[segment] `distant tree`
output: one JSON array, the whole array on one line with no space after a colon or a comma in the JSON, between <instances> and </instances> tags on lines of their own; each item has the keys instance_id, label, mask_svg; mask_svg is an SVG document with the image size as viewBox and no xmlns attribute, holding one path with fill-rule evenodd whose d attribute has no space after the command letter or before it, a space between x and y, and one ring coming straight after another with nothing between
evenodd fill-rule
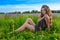
<instances>
[{"instance_id":1,"label":"distant tree","mask_svg":"<svg viewBox=\"0 0 60 40\"><path fill-rule=\"evenodd\" d=\"M0 12L0 14L6 14L4 12Z\"/></svg>"},{"instance_id":2,"label":"distant tree","mask_svg":"<svg viewBox=\"0 0 60 40\"><path fill-rule=\"evenodd\" d=\"M7 14L21 14L21 12L10 12Z\"/></svg>"},{"instance_id":3,"label":"distant tree","mask_svg":"<svg viewBox=\"0 0 60 40\"><path fill-rule=\"evenodd\" d=\"M25 11L21 13L27 14L31 12L29 11Z\"/></svg>"},{"instance_id":4,"label":"distant tree","mask_svg":"<svg viewBox=\"0 0 60 40\"><path fill-rule=\"evenodd\" d=\"M57 10L58 13L60 13L60 10Z\"/></svg>"},{"instance_id":5,"label":"distant tree","mask_svg":"<svg viewBox=\"0 0 60 40\"><path fill-rule=\"evenodd\" d=\"M52 13L60 13L60 10L52 10Z\"/></svg>"},{"instance_id":6,"label":"distant tree","mask_svg":"<svg viewBox=\"0 0 60 40\"><path fill-rule=\"evenodd\" d=\"M40 11L36 10L32 10L31 13L40 13Z\"/></svg>"}]
</instances>

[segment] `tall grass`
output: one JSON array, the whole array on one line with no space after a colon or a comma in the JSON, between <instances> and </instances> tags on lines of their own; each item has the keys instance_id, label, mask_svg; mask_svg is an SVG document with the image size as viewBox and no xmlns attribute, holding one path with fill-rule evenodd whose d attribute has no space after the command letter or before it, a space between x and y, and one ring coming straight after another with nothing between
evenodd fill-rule
<instances>
[{"instance_id":1,"label":"tall grass","mask_svg":"<svg viewBox=\"0 0 60 40\"><path fill-rule=\"evenodd\" d=\"M36 33L31 31L27 29L26 29L22 32L14 32L14 30L15 30L21 26L27 19L28 18L32 18L32 19L35 23L36 24L37 24L37 20L39 17L40 16L35 16L27 14L23 15L19 15L15 16L5 16L1 18L0 19L0 40L60 40L60 18L59 20L60 16L60 13L59 16L55 17L53 17L52 21L53 21L52 25L53 24L51 28L51 31L49 32L48 33L47 29L44 31L42 30ZM11 31L15 33L11 34L7 34L10 32L11 32ZM0 13L0 15L1 15L1 14Z\"/></svg>"}]
</instances>

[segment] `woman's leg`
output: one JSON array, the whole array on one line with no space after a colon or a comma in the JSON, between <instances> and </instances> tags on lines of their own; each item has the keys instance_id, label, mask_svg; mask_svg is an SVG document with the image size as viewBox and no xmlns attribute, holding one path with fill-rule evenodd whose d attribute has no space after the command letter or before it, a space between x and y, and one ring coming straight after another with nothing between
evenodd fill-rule
<instances>
[{"instance_id":1,"label":"woman's leg","mask_svg":"<svg viewBox=\"0 0 60 40\"><path fill-rule=\"evenodd\" d=\"M28 18L28 23L29 21L31 25L35 26L35 24L31 18Z\"/></svg>"},{"instance_id":2,"label":"woman's leg","mask_svg":"<svg viewBox=\"0 0 60 40\"><path fill-rule=\"evenodd\" d=\"M24 24L15 31L22 31L26 28L32 31L36 30L35 29L35 24L32 20L31 18L28 18ZM32 25L31 26L31 24L32 24Z\"/></svg>"}]
</instances>

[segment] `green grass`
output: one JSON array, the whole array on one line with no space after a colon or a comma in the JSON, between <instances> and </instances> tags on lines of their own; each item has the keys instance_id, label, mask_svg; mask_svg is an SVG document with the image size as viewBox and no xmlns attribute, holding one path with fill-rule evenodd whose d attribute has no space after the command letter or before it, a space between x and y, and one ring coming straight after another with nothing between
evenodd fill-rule
<instances>
[{"instance_id":1,"label":"green grass","mask_svg":"<svg viewBox=\"0 0 60 40\"><path fill-rule=\"evenodd\" d=\"M53 23L50 33L47 29L44 31L42 30L36 33L31 31L27 29L26 29L22 32L14 32L14 30L15 30L21 26L26 20L28 18L32 18L32 19L35 23L36 25L37 23L37 18L38 20L39 16L32 16L28 14L24 14L26 15L22 15L18 16L18 15L14 17L13 16L9 17L10 16L5 16L2 18L0 18L0 40L60 40L60 18L59 20L60 16L60 13L59 16L55 17L53 17L52 22L53 20L52 25ZM11 32L11 31L15 33L11 34L7 34L10 32ZM1 15L1 14L0 13L0 15Z\"/></svg>"}]
</instances>

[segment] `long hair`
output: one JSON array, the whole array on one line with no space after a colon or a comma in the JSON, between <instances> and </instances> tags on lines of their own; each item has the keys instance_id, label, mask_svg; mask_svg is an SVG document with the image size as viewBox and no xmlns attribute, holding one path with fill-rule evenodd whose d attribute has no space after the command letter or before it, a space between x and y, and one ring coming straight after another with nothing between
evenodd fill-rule
<instances>
[{"instance_id":1,"label":"long hair","mask_svg":"<svg viewBox=\"0 0 60 40\"><path fill-rule=\"evenodd\" d=\"M43 5L41 9L44 8L44 10L45 10L47 15L48 15L50 19L50 23L52 26L52 13L50 9L47 5ZM42 9L41 11L41 17L45 16L42 14Z\"/></svg>"}]
</instances>

